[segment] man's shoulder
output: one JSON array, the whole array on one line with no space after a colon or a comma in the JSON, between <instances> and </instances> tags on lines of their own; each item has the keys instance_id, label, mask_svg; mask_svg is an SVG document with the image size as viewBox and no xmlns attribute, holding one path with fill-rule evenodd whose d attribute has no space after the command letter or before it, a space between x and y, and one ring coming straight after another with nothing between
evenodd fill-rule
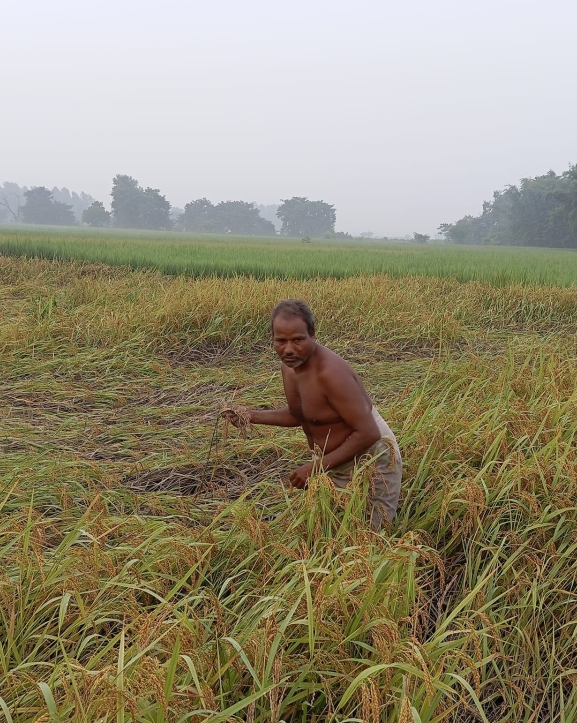
<instances>
[{"instance_id":1,"label":"man's shoulder","mask_svg":"<svg viewBox=\"0 0 577 723\"><path fill-rule=\"evenodd\" d=\"M294 370L281 363L280 368L283 378L288 378L292 376L294 376Z\"/></svg>"},{"instance_id":2,"label":"man's shoulder","mask_svg":"<svg viewBox=\"0 0 577 723\"><path fill-rule=\"evenodd\" d=\"M339 363L344 365L349 366L348 362L340 355L336 352L328 347L319 344L318 347L320 354L321 358L328 363Z\"/></svg>"},{"instance_id":3,"label":"man's shoulder","mask_svg":"<svg viewBox=\"0 0 577 723\"><path fill-rule=\"evenodd\" d=\"M346 360L338 354L327 347L321 346L319 350L321 352L319 356L318 371L319 376L328 376L333 377L336 375L338 376L352 372L352 368Z\"/></svg>"}]
</instances>

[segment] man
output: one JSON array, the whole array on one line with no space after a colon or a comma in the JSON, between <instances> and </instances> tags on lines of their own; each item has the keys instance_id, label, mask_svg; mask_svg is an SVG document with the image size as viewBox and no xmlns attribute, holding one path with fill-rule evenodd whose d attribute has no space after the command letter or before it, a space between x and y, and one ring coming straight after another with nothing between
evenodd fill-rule
<instances>
[{"instance_id":1,"label":"man","mask_svg":"<svg viewBox=\"0 0 577 723\"><path fill-rule=\"evenodd\" d=\"M252 423L290 427L302 426L313 454L313 462L302 465L291 473L290 481L293 486L303 490L314 469L322 468L339 488L345 488L351 477L356 463L363 454L376 458L376 475L369 494L372 527L376 530L380 529L385 515L392 522L398 504L402 471L400 452L393 433L374 407L358 375L344 359L316 341L314 317L304 301L289 299L278 302L271 314L271 326L274 348L280 358L283 383L288 406L276 410L242 409L242 417ZM238 414L229 409L222 414L234 424L240 423Z\"/></svg>"}]
</instances>

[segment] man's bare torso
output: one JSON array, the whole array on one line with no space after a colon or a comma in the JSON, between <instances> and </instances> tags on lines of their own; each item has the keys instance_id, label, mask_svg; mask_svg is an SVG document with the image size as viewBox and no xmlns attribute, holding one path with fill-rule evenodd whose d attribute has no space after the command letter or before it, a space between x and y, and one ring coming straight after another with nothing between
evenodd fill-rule
<instances>
[{"instance_id":1,"label":"man's bare torso","mask_svg":"<svg viewBox=\"0 0 577 723\"><path fill-rule=\"evenodd\" d=\"M365 405L368 412L372 409L372 404L359 376L349 364L338 355L317 343L315 352L303 367L295 369L282 365L282 372L285 394L291 415L300 422L311 449L317 445L326 455L343 444L353 431L333 408L327 398L325 380L329 375L333 384L340 379L348 381L353 378L358 388L358 396L350 401L353 406Z\"/></svg>"}]
</instances>

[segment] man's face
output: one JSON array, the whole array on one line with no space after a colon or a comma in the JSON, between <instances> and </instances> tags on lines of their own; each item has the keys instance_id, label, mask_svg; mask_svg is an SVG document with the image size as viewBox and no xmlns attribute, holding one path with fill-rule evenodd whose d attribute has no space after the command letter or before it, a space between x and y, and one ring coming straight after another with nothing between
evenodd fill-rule
<instances>
[{"instance_id":1,"label":"man's face","mask_svg":"<svg viewBox=\"0 0 577 723\"><path fill-rule=\"evenodd\" d=\"M309 334L306 322L300 317L279 314L274 320L273 327L273 342L276 353L287 367L294 368L299 367L307 361L314 351L316 344L316 337Z\"/></svg>"}]
</instances>

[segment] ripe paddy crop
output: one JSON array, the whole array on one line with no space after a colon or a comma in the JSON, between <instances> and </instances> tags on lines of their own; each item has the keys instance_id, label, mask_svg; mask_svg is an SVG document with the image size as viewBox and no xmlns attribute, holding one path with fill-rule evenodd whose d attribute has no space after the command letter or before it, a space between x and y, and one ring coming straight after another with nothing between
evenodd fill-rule
<instances>
[{"instance_id":1,"label":"ripe paddy crop","mask_svg":"<svg viewBox=\"0 0 577 723\"><path fill-rule=\"evenodd\" d=\"M462 282L473 280L504 286L516 283L550 285L563 287L577 285L577 253L573 250L526 248L463 247L444 245L427 245L315 240L305 243L298 239L199 235L134 231L0 226L0 254L48 259L77 260L158 270L168 274L199 277L249 275L257 279L278 278L287 279L334 278L384 274L396 278L411 276L434 276Z\"/></svg>"},{"instance_id":2,"label":"ripe paddy crop","mask_svg":"<svg viewBox=\"0 0 577 723\"><path fill-rule=\"evenodd\" d=\"M452 279L379 276L313 280L186 278L85 263L0 258L0 354L0 717L10 721L124 721L368 722L571 722L577 720L577 554L576 363L577 292L570 288L456 282ZM223 404L275 405L283 401L277 363L268 344L268 312L279 297L305 297L317 314L319 339L356 365L374 401L399 437L405 464L402 504L394 525L378 536L365 524L362 501L369 474L360 470L350 492L337 494L322 475L303 494L285 486L288 473L308 452L298 430L257 428L245 439L232 429L224 440L217 413Z\"/></svg>"}]
</instances>

